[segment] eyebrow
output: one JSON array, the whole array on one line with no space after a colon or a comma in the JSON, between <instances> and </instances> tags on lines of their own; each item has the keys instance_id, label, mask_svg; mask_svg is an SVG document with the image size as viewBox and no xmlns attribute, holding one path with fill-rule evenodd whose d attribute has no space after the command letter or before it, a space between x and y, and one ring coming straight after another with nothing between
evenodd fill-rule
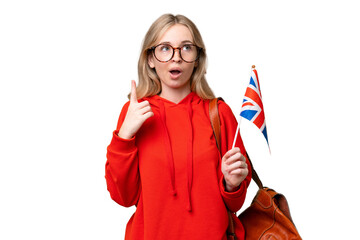
<instances>
[{"instance_id":1,"label":"eyebrow","mask_svg":"<svg viewBox=\"0 0 360 240\"><path fill-rule=\"evenodd\" d=\"M188 43L195 44L191 41L189 40L185 40L181 42L181 45L184 44ZM159 44L159 45L162 44L172 45L171 44L170 42L162 42L160 43Z\"/></svg>"}]
</instances>

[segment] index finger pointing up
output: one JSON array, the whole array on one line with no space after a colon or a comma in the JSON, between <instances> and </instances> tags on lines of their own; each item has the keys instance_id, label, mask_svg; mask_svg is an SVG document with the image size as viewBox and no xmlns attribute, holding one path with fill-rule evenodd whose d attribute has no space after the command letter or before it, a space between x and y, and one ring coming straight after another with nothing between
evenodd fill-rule
<instances>
[{"instance_id":1,"label":"index finger pointing up","mask_svg":"<svg viewBox=\"0 0 360 240\"><path fill-rule=\"evenodd\" d=\"M136 86L136 82L133 80L132 79L131 86L130 101L133 102L139 102L137 101Z\"/></svg>"}]
</instances>

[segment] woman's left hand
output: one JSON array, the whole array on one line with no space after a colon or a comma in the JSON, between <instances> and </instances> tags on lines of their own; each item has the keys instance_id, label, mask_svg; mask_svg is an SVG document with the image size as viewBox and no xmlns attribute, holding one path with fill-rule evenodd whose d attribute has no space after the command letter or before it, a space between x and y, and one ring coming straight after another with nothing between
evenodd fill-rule
<instances>
[{"instance_id":1,"label":"woman's left hand","mask_svg":"<svg viewBox=\"0 0 360 240\"><path fill-rule=\"evenodd\" d=\"M245 179L248 174L248 166L247 168L246 158L241 154L240 149L237 147L230 150L223 156L222 160L222 164L221 168L223 173L226 184L226 191L232 192L237 190L243 180Z\"/></svg>"}]
</instances>

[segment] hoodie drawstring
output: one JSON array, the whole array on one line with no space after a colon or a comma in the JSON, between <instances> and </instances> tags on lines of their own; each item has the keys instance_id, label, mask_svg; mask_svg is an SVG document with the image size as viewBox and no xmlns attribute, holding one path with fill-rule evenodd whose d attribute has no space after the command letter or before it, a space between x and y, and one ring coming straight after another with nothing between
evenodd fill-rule
<instances>
[{"instance_id":1,"label":"hoodie drawstring","mask_svg":"<svg viewBox=\"0 0 360 240\"><path fill-rule=\"evenodd\" d=\"M175 196L177 195L177 192L175 184L175 172L174 161L171 143L170 138L166 125L166 116L165 111L164 104L165 103L161 102L159 110L160 110L160 114L163 127L164 127L165 137L165 144L167 156L167 158L169 161L169 165L171 178L172 190L172 195Z\"/></svg>"},{"instance_id":2,"label":"hoodie drawstring","mask_svg":"<svg viewBox=\"0 0 360 240\"><path fill-rule=\"evenodd\" d=\"M193 180L193 129L192 118L193 114L192 105L191 105L193 97L191 97L188 101L187 105L188 115L189 122L190 126L188 135L189 137L187 144L187 201L188 201L186 209L190 212L192 211L191 195ZM177 192L175 182L175 172L174 159L173 155L171 142L169 133L166 124L166 114L164 104L162 101L159 105L159 109L164 130L165 134L165 145L167 156L169 163L170 177L171 175L172 192L173 196L177 196Z\"/></svg>"},{"instance_id":3,"label":"hoodie drawstring","mask_svg":"<svg viewBox=\"0 0 360 240\"><path fill-rule=\"evenodd\" d=\"M189 133L190 138L188 141L188 149L187 164L188 190L188 204L187 209L188 211L192 211L191 196L192 185L193 177L193 132L192 117L193 113L191 103L193 101L189 101L188 104L188 111L190 128L190 135Z\"/></svg>"}]
</instances>

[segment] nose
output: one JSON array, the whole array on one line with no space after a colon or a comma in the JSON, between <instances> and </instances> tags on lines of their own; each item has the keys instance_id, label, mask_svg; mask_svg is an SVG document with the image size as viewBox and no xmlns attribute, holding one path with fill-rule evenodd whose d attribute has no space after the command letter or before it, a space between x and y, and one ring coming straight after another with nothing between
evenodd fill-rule
<instances>
[{"instance_id":1,"label":"nose","mask_svg":"<svg viewBox=\"0 0 360 240\"><path fill-rule=\"evenodd\" d=\"M181 57L180 52L180 48L174 48L174 52L173 61L178 62L182 60Z\"/></svg>"}]
</instances>

